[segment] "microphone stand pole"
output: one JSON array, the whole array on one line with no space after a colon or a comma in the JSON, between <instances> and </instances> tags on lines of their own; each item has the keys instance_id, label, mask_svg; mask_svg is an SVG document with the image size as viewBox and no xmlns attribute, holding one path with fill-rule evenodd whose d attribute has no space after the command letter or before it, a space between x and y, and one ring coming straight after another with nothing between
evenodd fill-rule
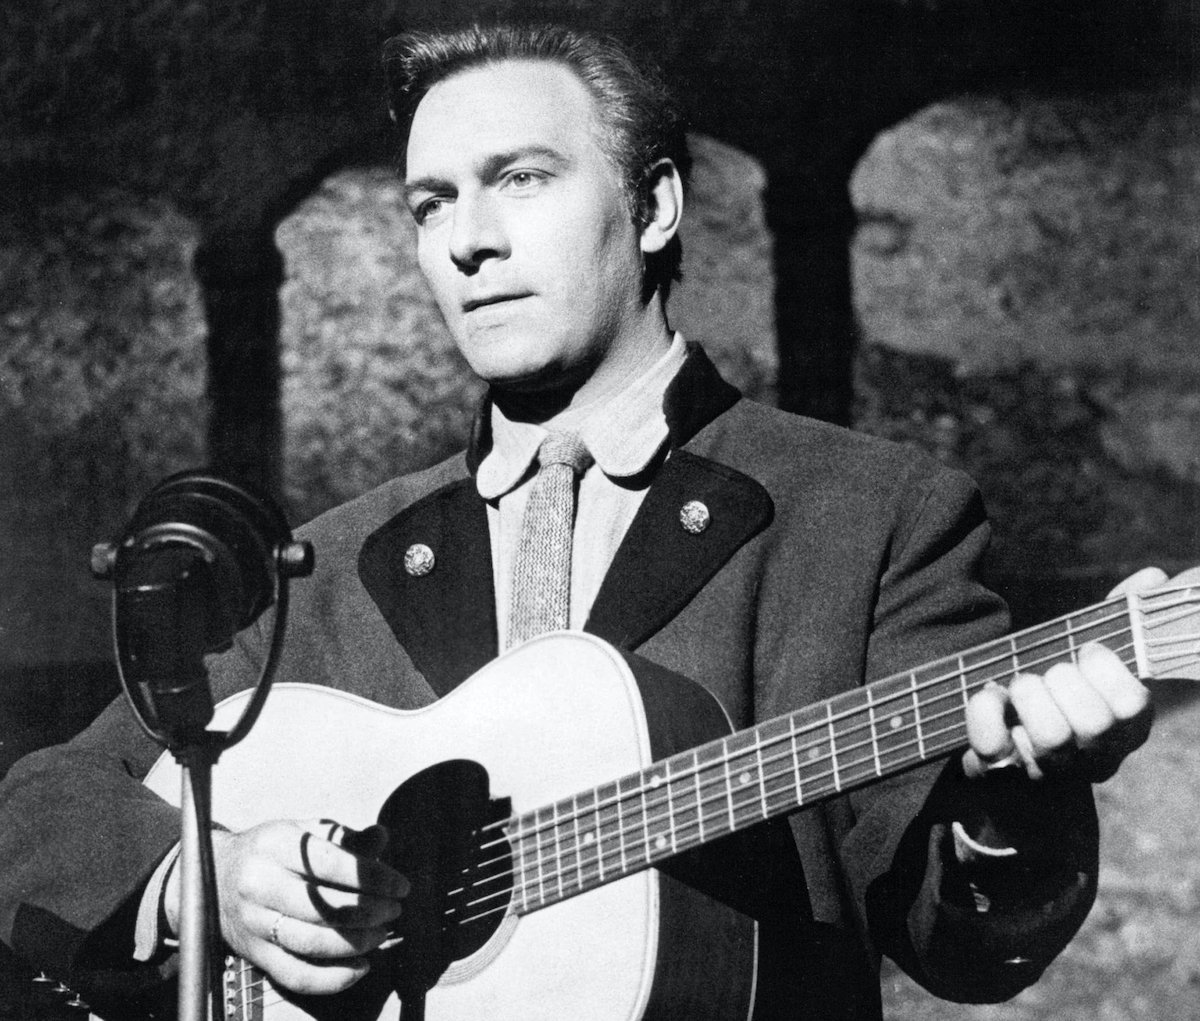
<instances>
[{"instance_id":1,"label":"microphone stand pole","mask_svg":"<svg viewBox=\"0 0 1200 1021\"><path fill-rule=\"evenodd\" d=\"M203 741L174 752L181 767L181 802L180 903L179 929L180 959L178 1021L211 1021L208 1009L210 989L214 1002L219 1003L218 969L213 969L210 963L210 948L216 928L213 924L215 884L208 881L212 874L211 815L212 767L219 751L216 745Z\"/></svg>"}]
</instances>

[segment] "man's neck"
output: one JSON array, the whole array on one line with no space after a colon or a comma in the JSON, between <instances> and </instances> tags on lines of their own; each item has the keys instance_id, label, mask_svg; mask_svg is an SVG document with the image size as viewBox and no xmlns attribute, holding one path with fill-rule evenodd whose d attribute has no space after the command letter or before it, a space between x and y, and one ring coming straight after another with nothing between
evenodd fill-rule
<instances>
[{"instance_id":1,"label":"man's neck","mask_svg":"<svg viewBox=\"0 0 1200 1021\"><path fill-rule=\"evenodd\" d=\"M673 335L664 317L659 317L656 322L646 323L649 328L618 339L599 362L582 373L579 379L566 382L561 388L523 391L493 387L492 397L510 420L532 422L552 428L566 418L576 419L588 410L605 404L650 370L670 347Z\"/></svg>"}]
</instances>

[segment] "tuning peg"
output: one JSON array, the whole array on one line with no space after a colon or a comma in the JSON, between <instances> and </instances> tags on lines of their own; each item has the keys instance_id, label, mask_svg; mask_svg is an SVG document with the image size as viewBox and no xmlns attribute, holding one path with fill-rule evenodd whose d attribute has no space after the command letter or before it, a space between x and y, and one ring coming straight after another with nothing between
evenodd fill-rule
<instances>
[{"instance_id":1,"label":"tuning peg","mask_svg":"<svg viewBox=\"0 0 1200 1021\"><path fill-rule=\"evenodd\" d=\"M90 1010L89 1005L81 999L81 997L76 993L73 998L67 1002L67 1006L77 1009L84 1010Z\"/></svg>"},{"instance_id":2,"label":"tuning peg","mask_svg":"<svg viewBox=\"0 0 1200 1021\"><path fill-rule=\"evenodd\" d=\"M50 977L43 971L40 971L32 980L33 983L44 984L52 984L55 980Z\"/></svg>"}]
</instances>

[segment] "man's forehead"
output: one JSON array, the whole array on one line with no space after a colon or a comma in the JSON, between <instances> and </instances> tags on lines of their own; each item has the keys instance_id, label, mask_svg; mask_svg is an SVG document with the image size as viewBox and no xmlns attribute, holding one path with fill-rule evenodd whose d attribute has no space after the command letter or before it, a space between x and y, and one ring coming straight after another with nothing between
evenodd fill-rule
<instances>
[{"instance_id":1,"label":"man's forehead","mask_svg":"<svg viewBox=\"0 0 1200 1021\"><path fill-rule=\"evenodd\" d=\"M407 177L430 170L422 164L489 152L549 149L569 155L572 149L595 143L596 107L591 93L571 68L551 60L511 59L464 69L433 85L416 108L407 143Z\"/></svg>"}]
</instances>

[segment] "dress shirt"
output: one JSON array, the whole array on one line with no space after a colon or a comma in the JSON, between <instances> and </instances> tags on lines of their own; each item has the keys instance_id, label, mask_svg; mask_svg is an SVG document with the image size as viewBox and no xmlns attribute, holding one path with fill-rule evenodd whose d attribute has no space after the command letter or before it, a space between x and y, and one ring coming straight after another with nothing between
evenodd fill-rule
<instances>
[{"instance_id":1,"label":"dress shirt","mask_svg":"<svg viewBox=\"0 0 1200 1021\"><path fill-rule=\"evenodd\" d=\"M579 480L571 563L570 629L582 629L612 560L643 500L653 476L653 468L666 443L669 434L663 406L664 394L685 360L686 347L678 332L665 352L646 373L604 403L569 411L555 419L553 430L578 433L595 461ZM506 648L512 582L524 511L536 473L536 454L548 430L541 425L511 420L493 403L490 410L493 446L480 465L476 478L478 493L487 501L500 649Z\"/></svg>"}]
</instances>

